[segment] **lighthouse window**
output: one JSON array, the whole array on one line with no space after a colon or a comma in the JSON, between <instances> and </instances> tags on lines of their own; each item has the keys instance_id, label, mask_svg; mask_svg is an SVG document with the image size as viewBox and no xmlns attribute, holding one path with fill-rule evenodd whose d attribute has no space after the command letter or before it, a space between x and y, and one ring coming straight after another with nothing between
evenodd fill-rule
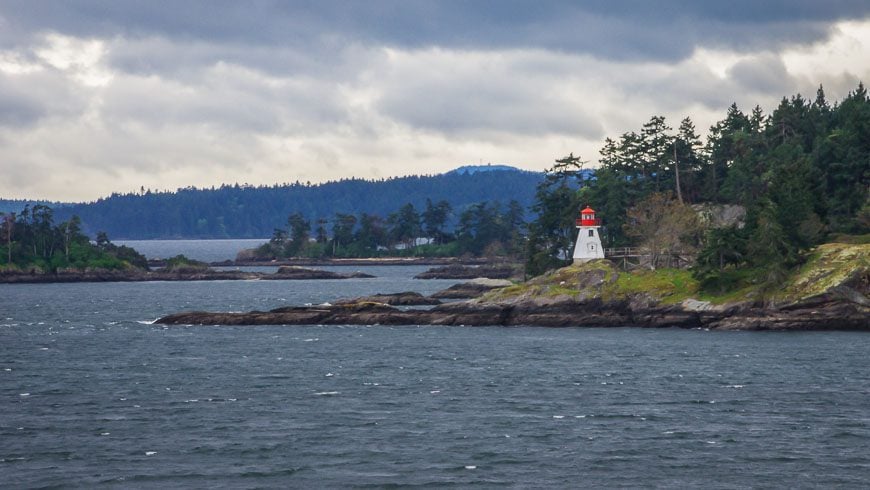
<instances>
[{"instance_id":1,"label":"lighthouse window","mask_svg":"<svg viewBox=\"0 0 870 490\"><path fill-rule=\"evenodd\" d=\"M594 230L589 230L589 237L594 237Z\"/></svg>"}]
</instances>

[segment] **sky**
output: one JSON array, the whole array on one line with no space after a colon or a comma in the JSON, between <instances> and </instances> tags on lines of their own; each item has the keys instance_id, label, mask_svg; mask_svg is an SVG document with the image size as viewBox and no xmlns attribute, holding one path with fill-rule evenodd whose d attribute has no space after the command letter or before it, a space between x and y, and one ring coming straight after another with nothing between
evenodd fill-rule
<instances>
[{"instance_id":1,"label":"sky","mask_svg":"<svg viewBox=\"0 0 870 490\"><path fill-rule=\"evenodd\" d=\"M702 135L735 103L746 111L759 104L769 114L783 97L800 93L812 98L821 83L829 100L838 100L870 78L870 3L865 0L721 1L633 1L397 0L329 1L0 0L0 198L89 201L114 193L247 183L253 185L440 173L465 164L496 163L541 171L571 151L596 167L603 139L638 130L653 115L664 115L672 128L689 115Z\"/></svg>"}]
</instances>

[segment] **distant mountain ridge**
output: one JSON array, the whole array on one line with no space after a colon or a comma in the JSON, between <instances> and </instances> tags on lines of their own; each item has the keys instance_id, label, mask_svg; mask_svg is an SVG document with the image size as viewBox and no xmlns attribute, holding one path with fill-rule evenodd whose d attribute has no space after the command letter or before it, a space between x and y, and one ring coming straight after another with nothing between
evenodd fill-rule
<instances>
[{"instance_id":1,"label":"distant mountain ridge","mask_svg":"<svg viewBox=\"0 0 870 490\"><path fill-rule=\"evenodd\" d=\"M490 164L492 163L484 165L470 165L462 166L447 172L447 174L474 174L479 172L498 171L511 171L524 172L526 171L508 165L500 164Z\"/></svg>"},{"instance_id":2,"label":"distant mountain ridge","mask_svg":"<svg viewBox=\"0 0 870 490\"><path fill-rule=\"evenodd\" d=\"M114 194L91 203L72 204L55 210L55 220L59 222L77 214L82 220L83 230L92 236L98 231L105 231L111 239L232 238L262 238L271 236L274 228L285 227L289 214L300 212L316 227L316 219L329 220L328 230L336 213L359 215L365 213L386 217L407 203L413 204L420 213L425 209L426 200L449 202L453 209L453 222L464 209L475 203L497 201L505 205L514 199L527 209L533 202L536 185L543 179L545 173L520 170L506 165L487 165L485 170L461 171L464 167L439 175L398 177L378 180L350 179L311 185L299 183L258 187L231 185L210 189L185 188L172 192L147 192L143 194Z\"/></svg>"}]
</instances>

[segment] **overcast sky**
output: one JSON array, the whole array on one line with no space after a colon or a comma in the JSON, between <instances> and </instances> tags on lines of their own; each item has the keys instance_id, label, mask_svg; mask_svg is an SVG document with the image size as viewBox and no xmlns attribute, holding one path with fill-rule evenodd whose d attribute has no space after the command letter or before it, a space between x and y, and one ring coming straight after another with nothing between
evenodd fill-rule
<instances>
[{"instance_id":1,"label":"overcast sky","mask_svg":"<svg viewBox=\"0 0 870 490\"><path fill-rule=\"evenodd\" d=\"M453 1L377 0L355 1L65 1L0 0L0 197L87 201L116 192L239 183L262 184L439 173L464 164L504 163L536 171L549 167L553 160L574 151L595 167L603 138L637 129L653 115L665 115L672 127L689 115L703 134L734 102L747 111L757 104L769 113L783 96L800 92L811 97L822 83L830 100L839 99L870 76L870 2L865 0L725 1Z\"/></svg>"}]
</instances>

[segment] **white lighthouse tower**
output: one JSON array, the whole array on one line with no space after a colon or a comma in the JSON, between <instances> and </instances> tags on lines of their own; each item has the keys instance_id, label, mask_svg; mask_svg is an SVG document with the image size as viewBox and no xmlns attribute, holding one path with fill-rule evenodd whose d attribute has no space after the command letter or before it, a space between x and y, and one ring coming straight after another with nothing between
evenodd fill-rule
<instances>
[{"instance_id":1,"label":"white lighthouse tower","mask_svg":"<svg viewBox=\"0 0 870 490\"><path fill-rule=\"evenodd\" d=\"M576 226L579 230L573 256L573 260L575 264L586 262L595 259L604 258L604 250L601 243L599 231L601 224L600 219L595 219L595 212L591 207L587 206L580 213L580 217L575 221Z\"/></svg>"}]
</instances>

